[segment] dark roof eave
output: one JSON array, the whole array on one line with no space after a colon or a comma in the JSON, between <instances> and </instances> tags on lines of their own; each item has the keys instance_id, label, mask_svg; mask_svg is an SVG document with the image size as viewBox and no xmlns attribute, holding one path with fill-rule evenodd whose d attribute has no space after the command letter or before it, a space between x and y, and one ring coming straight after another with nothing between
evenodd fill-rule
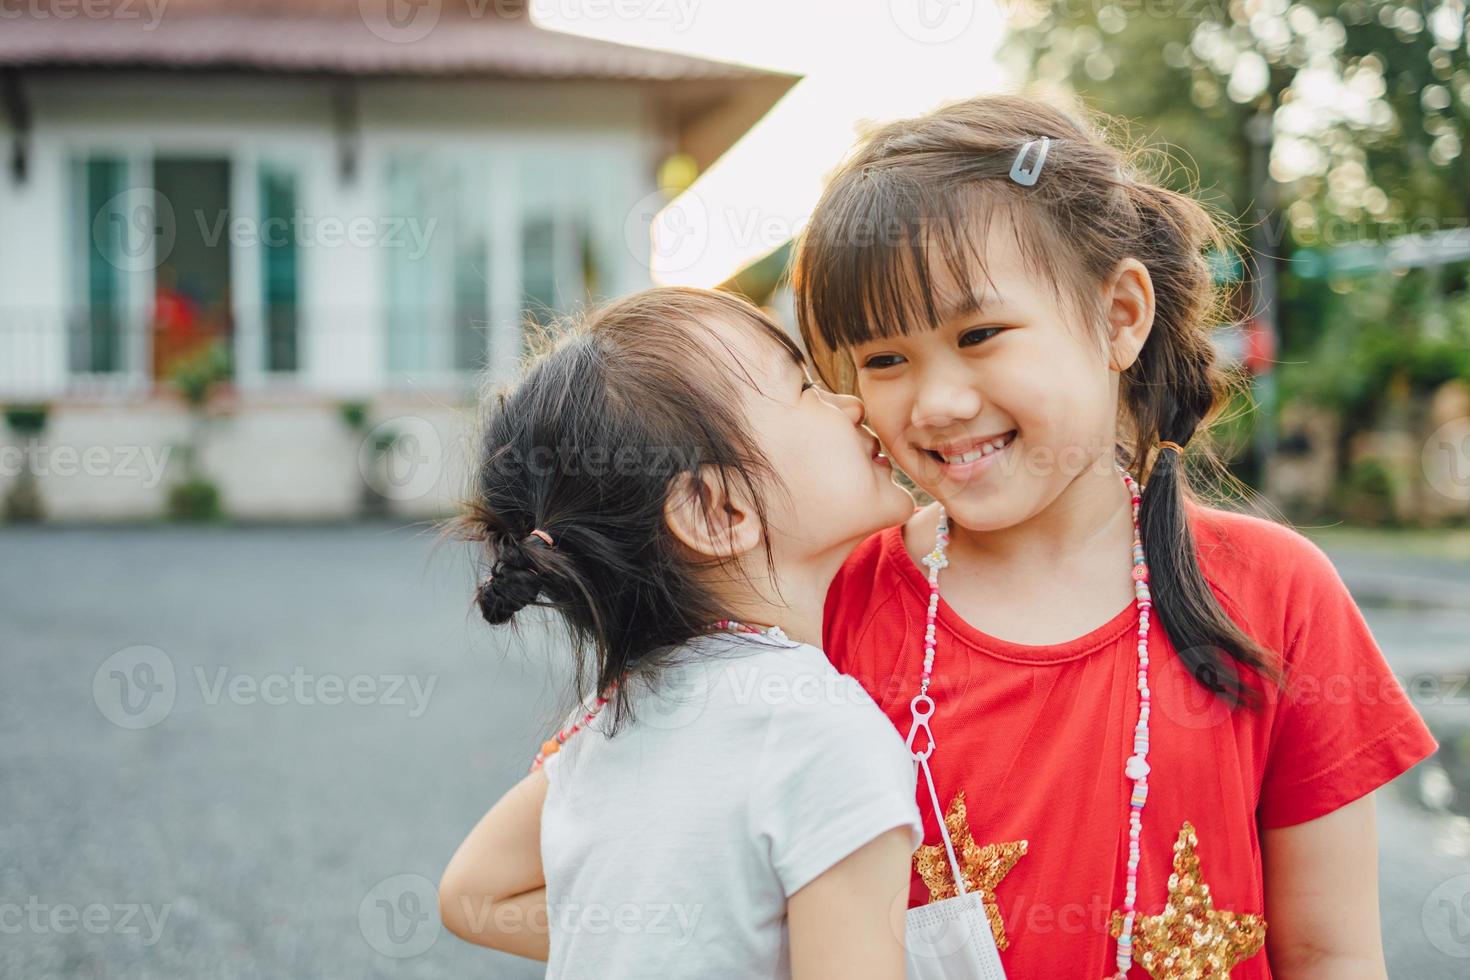
<instances>
[{"instance_id":1,"label":"dark roof eave","mask_svg":"<svg viewBox=\"0 0 1470 980\"><path fill-rule=\"evenodd\" d=\"M732 83L798 77L750 66L610 42L542 29L522 22L470 21L441 24L434 33L413 43L391 43L358 21L344 19L235 16L188 16L161 22L155 31L144 31L127 22L69 22L38 20L6 20L0 27L0 70L221 70L269 73L289 72L371 77L472 77L612 80L621 79L660 82L720 80Z\"/></svg>"},{"instance_id":2,"label":"dark roof eave","mask_svg":"<svg viewBox=\"0 0 1470 980\"><path fill-rule=\"evenodd\" d=\"M265 77L381 80L400 79L490 80L564 82L588 81L616 83L662 85L770 83L787 82L788 87L798 81L799 77L772 73L736 78L721 76L675 76L648 74L578 72L534 72L454 67L357 69L338 66L301 66L263 65L246 61L223 60L197 64L163 63L140 60L96 61L83 60L15 62L0 61L0 72L9 71L27 74L96 73L123 72L141 74L251 75Z\"/></svg>"}]
</instances>

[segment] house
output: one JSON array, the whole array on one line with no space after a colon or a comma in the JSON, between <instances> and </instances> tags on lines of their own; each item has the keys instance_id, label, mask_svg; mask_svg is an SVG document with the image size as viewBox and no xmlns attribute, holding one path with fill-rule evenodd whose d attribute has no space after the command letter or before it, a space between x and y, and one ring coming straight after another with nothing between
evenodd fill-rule
<instances>
[{"instance_id":1,"label":"house","mask_svg":"<svg viewBox=\"0 0 1470 980\"><path fill-rule=\"evenodd\" d=\"M362 506L364 477L399 515L441 513L462 489L465 435L479 381L508 377L524 350L524 324L649 284L647 221L665 199L656 181L661 162L682 153L705 167L766 112L796 79L751 68L593 40L537 28L520 0L15 0L0 4L0 405L45 404L43 431L0 435L0 492L28 473L49 519L135 519L162 515L186 446L196 445L192 470L218 486L227 514L254 519L350 517ZM198 424L169 379L210 350L221 353L225 378ZM619 5L585 5L615 17Z\"/></svg>"}]
</instances>

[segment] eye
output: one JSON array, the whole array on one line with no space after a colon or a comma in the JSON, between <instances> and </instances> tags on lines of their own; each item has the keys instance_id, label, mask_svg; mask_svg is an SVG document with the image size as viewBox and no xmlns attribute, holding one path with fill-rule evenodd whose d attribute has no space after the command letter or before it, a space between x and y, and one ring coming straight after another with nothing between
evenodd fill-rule
<instances>
[{"instance_id":1,"label":"eye","mask_svg":"<svg viewBox=\"0 0 1470 980\"><path fill-rule=\"evenodd\" d=\"M960 346L972 346L982 343L1003 331L1004 328L996 327L982 327L969 330L962 334L959 341Z\"/></svg>"},{"instance_id":2,"label":"eye","mask_svg":"<svg viewBox=\"0 0 1470 980\"><path fill-rule=\"evenodd\" d=\"M806 391L817 387L816 383L810 380L803 381L800 392L805 393Z\"/></svg>"},{"instance_id":3,"label":"eye","mask_svg":"<svg viewBox=\"0 0 1470 980\"><path fill-rule=\"evenodd\" d=\"M902 356L895 354L878 354L866 359L861 366L865 369L878 370L896 366L904 361Z\"/></svg>"}]
</instances>

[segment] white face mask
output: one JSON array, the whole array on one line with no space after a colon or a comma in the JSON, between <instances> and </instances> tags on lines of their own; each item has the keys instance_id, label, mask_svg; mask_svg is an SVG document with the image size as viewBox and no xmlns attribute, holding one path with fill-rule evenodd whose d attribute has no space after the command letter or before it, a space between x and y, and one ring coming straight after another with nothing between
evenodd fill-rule
<instances>
[{"instance_id":1,"label":"white face mask","mask_svg":"<svg viewBox=\"0 0 1470 980\"><path fill-rule=\"evenodd\" d=\"M955 897L907 910L905 930L907 980L1006 980L980 891L969 891L940 808L928 762L935 745L928 721L934 711L934 701L926 694L920 694L911 703L913 722L908 738L908 745L926 784L958 893ZM922 730L929 742L922 752L914 752L915 737Z\"/></svg>"}]
</instances>

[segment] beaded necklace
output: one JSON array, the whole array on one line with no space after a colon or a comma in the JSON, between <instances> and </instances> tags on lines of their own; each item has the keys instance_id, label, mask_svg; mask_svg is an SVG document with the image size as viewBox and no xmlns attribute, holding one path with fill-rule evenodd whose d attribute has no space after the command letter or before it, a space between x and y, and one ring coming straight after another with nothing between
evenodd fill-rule
<instances>
[{"instance_id":1,"label":"beaded necklace","mask_svg":"<svg viewBox=\"0 0 1470 980\"><path fill-rule=\"evenodd\" d=\"M544 743L534 759L529 771L534 772L541 768L549 757L557 753L568 740L593 721L609 701L617 685L615 680L602 695L598 696L593 706L581 719L562 729ZM761 635L780 641L788 641L788 637L779 626L759 627L745 624L732 620L720 620L713 624L714 629L726 632Z\"/></svg>"},{"instance_id":2,"label":"beaded necklace","mask_svg":"<svg viewBox=\"0 0 1470 980\"><path fill-rule=\"evenodd\" d=\"M1135 920L1142 814L1148 791L1149 722L1151 694L1148 682L1148 639L1152 602L1149 587L1149 573L1142 542L1139 515L1142 489L1120 464L1117 468L1130 494L1133 529L1131 555L1136 607L1139 615L1137 631L1137 686L1140 697L1139 715L1134 729L1133 754L1125 761L1124 774L1133 784L1128 806L1129 840L1122 928L1117 942L1116 971L1112 980L1124 980L1132 964L1133 925ZM947 513L941 504L934 549L921 560L928 569L929 598L926 613L923 669L917 705L922 698L930 712L934 709L928 695L935 653L937 612L940 598L938 581L939 571L948 566L947 549L950 540Z\"/></svg>"}]
</instances>

